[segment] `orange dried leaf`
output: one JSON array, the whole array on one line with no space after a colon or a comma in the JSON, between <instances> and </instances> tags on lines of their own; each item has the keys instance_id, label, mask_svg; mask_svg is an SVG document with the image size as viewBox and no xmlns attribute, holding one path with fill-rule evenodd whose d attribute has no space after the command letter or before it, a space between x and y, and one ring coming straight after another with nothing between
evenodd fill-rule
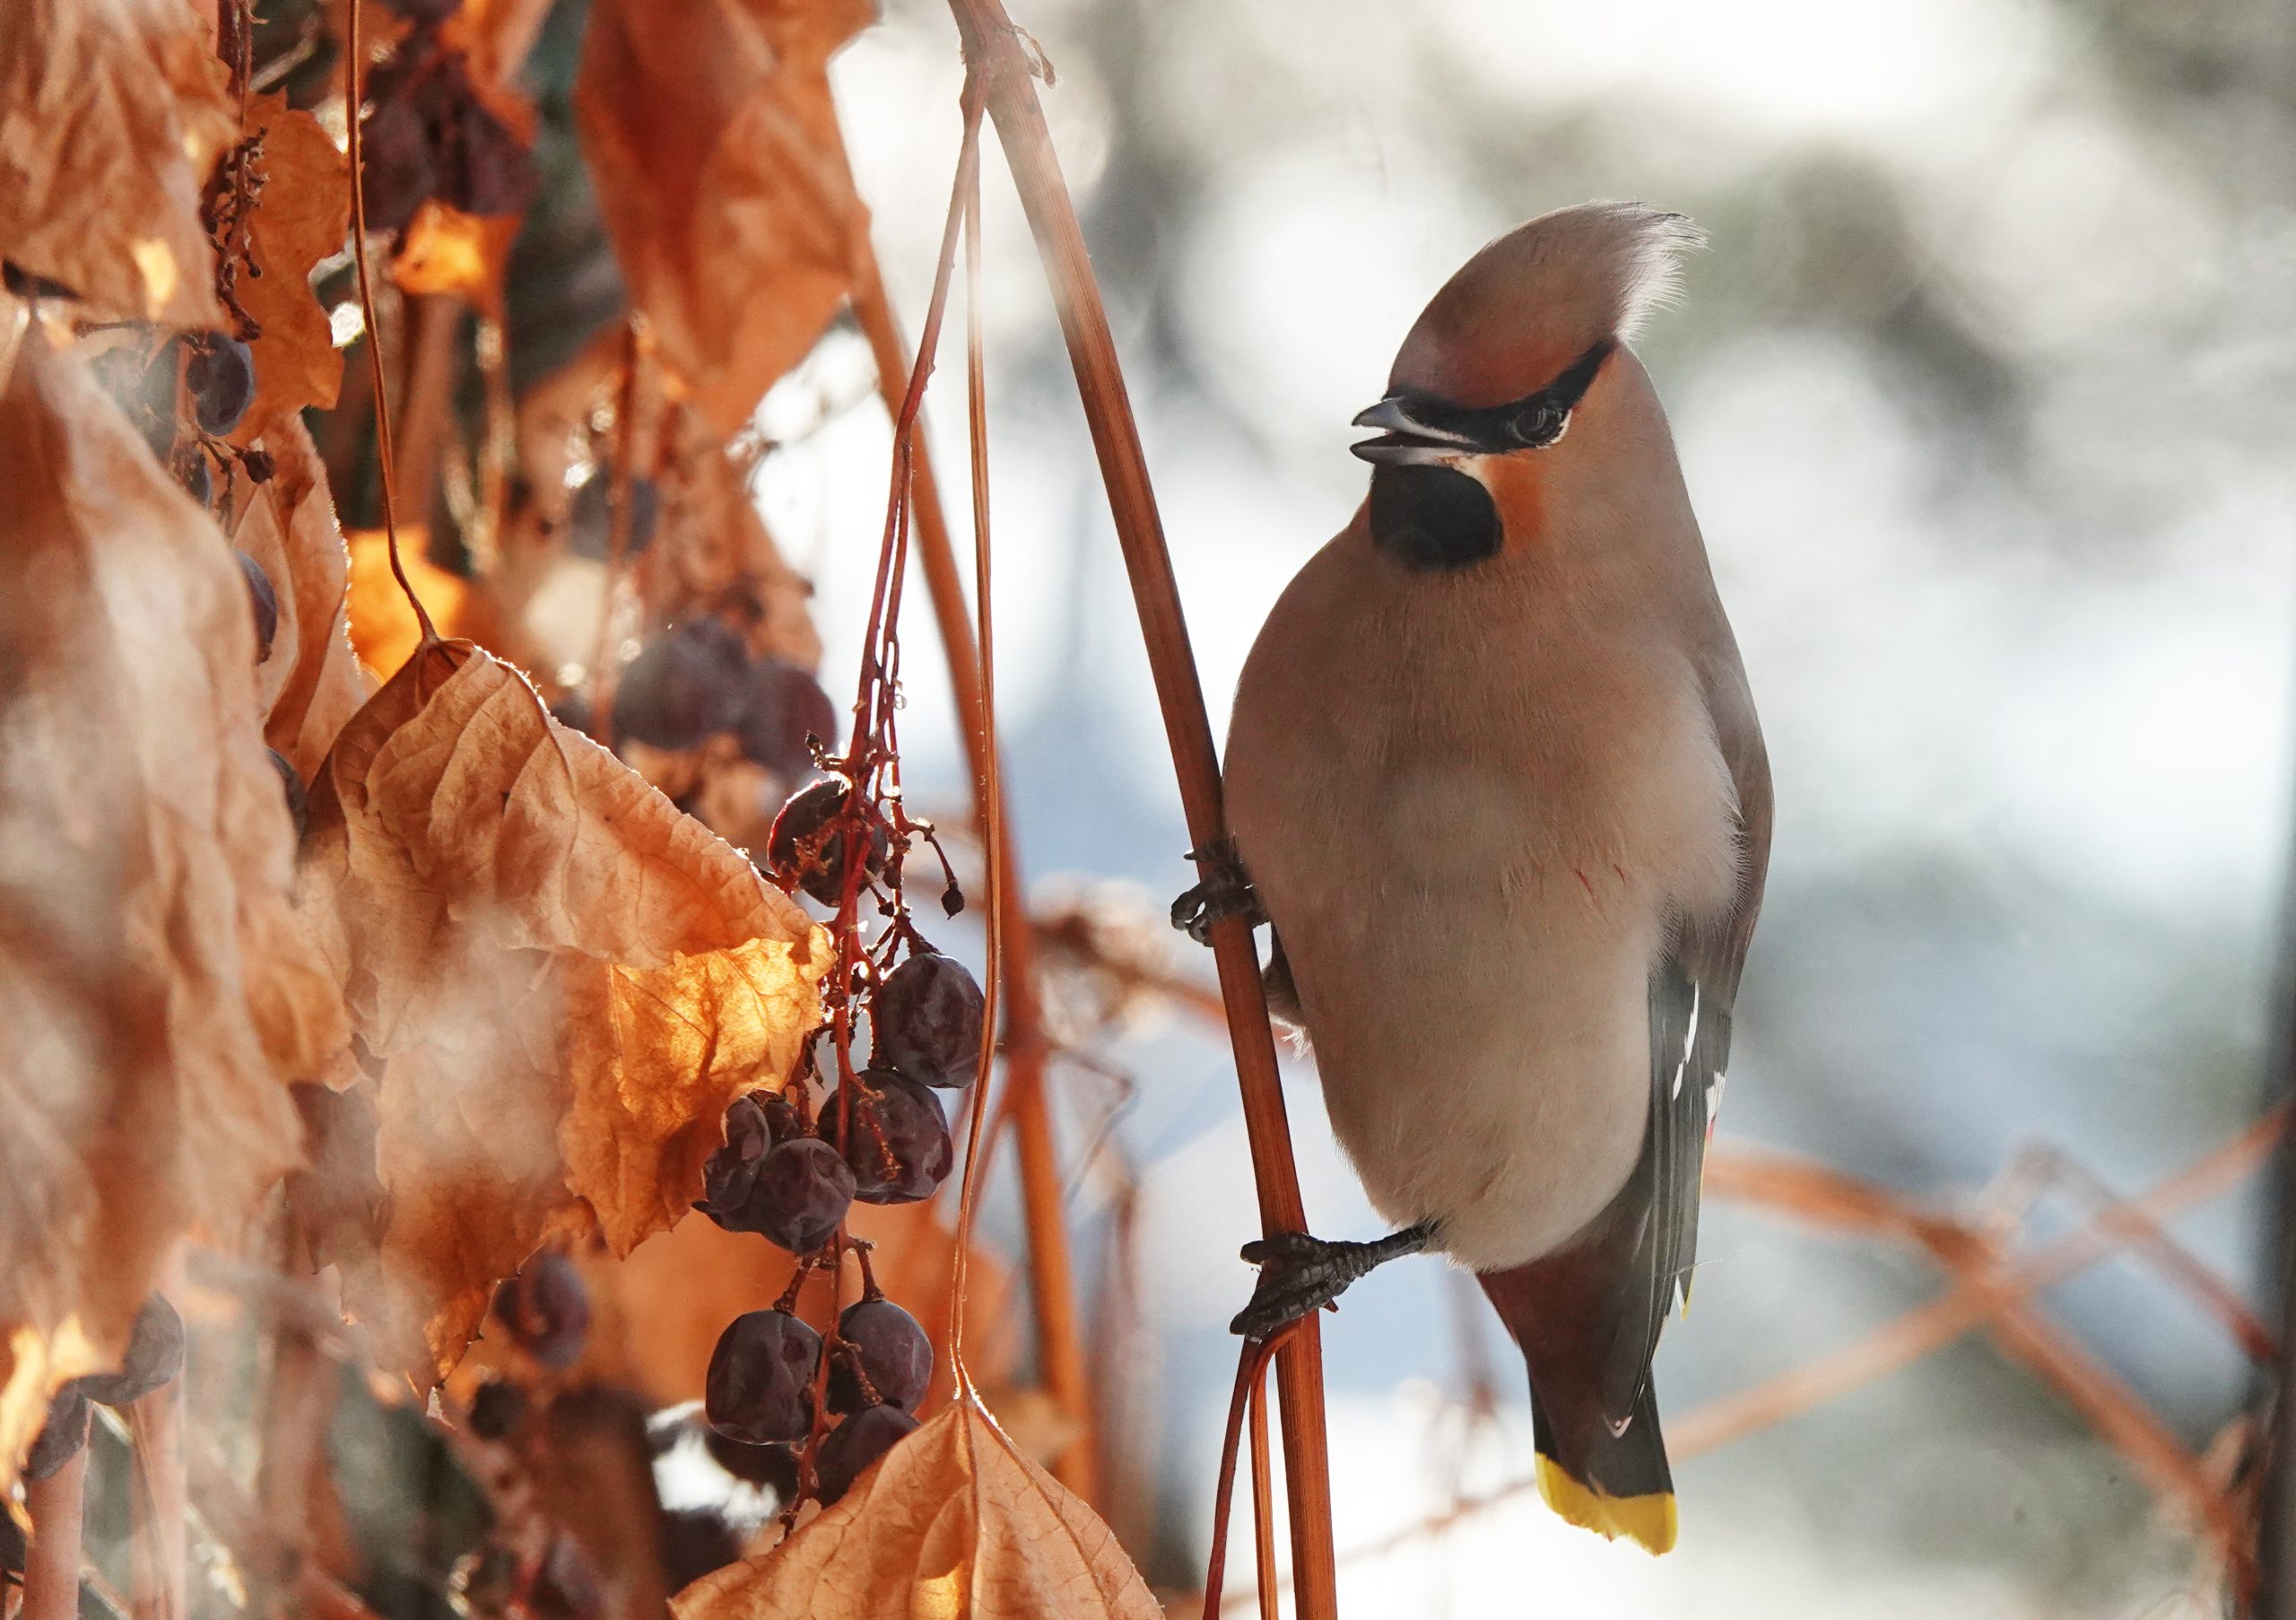
<instances>
[{"instance_id":1,"label":"orange dried leaf","mask_svg":"<svg viewBox=\"0 0 2296 1620\"><path fill-rule=\"evenodd\" d=\"M252 345L257 392L233 438L249 445L276 422L310 405L330 409L337 400L344 358L335 345L326 313L310 287L314 266L342 249L349 222L348 162L314 114L290 109L284 93L257 98L248 104L249 133L262 132L260 171L264 180L249 221L249 256L255 274L238 277L236 295L262 328Z\"/></svg>"},{"instance_id":2,"label":"orange dried leaf","mask_svg":"<svg viewBox=\"0 0 2296 1620\"><path fill-rule=\"evenodd\" d=\"M0 11L0 254L26 271L60 283L80 295L88 316L185 327L219 327L223 314L213 290L214 257L200 217L201 189L217 156L239 136L237 118L226 95L226 76L195 8L180 0L10 0Z\"/></svg>"},{"instance_id":3,"label":"orange dried leaf","mask_svg":"<svg viewBox=\"0 0 2296 1620\"><path fill-rule=\"evenodd\" d=\"M313 778L341 727L365 700L369 685L348 637L349 558L326 480L325 467L300 421L291 415L275 424L262 441L275 464L272 480L253 490L234 529L231 542L262 566L277 597L280 616L272 655L256 672L266 744L289 760L306 784Z\"/></svg>"},{"instance_id":4,"label":"orange dried leaf","mask_svg":"<svg viewBox=\"0 0 2296 1620\"><path fill-rule=\"evenodd\" d=\"M772 1551L707 1575L672 1600L674 1620L876 1620L884 1616L946 1616L951 1620L1160 1620L1163 1612L1109 1530L1087 1505L1026 1457L982 1410L963 1399L899 1443L836 1504Z\"/></svg>"},{"instance_id":5,"label":"orange dried leaf","mask_svg":"<svg viewBox=\"0 0 2296 1620\"><path fill-rule=\"evenodd\" d=\"M245 582L213 523L165 475L78 360L34 334L20 351L0 419L0 1342L80 1333L102 1354L115 1353L168 1245L195 1225L226 1237L297 1157L300 1136L288 1084L325 1069L347 1036L338 990L308 958L290 903L295 833L262 740L253 626ZM0 1413L4 1439L19 1440L13 1410ZM13 1469L13 1445L0 1452L0 1478Z\"/></svg>"},{"instance_id":6,"label":"orange dried leaf","mask_svg":"<svg viewBox=\"0 0 2296 1620\"><path fill-rule=\"evenodd\" d=\"M345 726L315 786L300 892L326 957L344 980L355 1029L381 1067L376 1159L387 1206L370 1272L346 1267L352 1305L375 1332L380 1358L427 1384L453 1366L483 1318L492 1287L550 1234L596 1224L621 1254L685 1212L735 1093L783 1078L818 1015L817 983L831 960L825 936L743 858L596 745L550 719L523 677L465 641L427 645Z\"/></svg>"},{"instance_id":7,"label":"orange dried leaf","mask_svg":"<svg viewBox=\"0 0 2296 1620\"><path fill-rule=\"evenodd\" d=\"M649 318L662 357L722 439L742 427L768 388L816 343L847 295L853 237L865 229L865 215L848 176L825 69L830 54L872 18L866 0L604 0L593 8L575 93L578 127L608 231L634 302Z\"/></svg>"},{"instance_id":8,"label":"orange dried leaf","mask_svg":"<svg viewBox=\"0 0 2296 1620\"><path fill-rule=\"evenodd\" d=\"M435 199L426 200L406 229L392 265L392 278L403 292L412 295L450 294L498 318L503 315L502 297L509 252L523 222L517 215L478 216L464 213Z\"/></svg>"},{"instance_id":9,"label":"orange dried leaf","mask_svg":"<svg viewBox=\"0 0 2296 1620\"><path fill-rule=\"evenodd\" d=\"M352 530L347 536L349 562L348 631L357 658L378 682L396 675L420 645L422 634L414 613L391 570L387 534L379 530ZM400 531L401 561L425 610L443 633L453 635L464 630L465 606L472 594L468 581L430 562L425 555L427 530L408 526Z\"/></svg>"}]
</instances>

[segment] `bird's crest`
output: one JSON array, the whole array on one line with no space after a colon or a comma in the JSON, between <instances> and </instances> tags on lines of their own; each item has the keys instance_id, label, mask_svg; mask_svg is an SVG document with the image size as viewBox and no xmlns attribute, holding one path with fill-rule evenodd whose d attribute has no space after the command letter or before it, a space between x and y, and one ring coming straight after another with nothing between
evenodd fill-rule
<instances>
[{"instance_id":1,"label":"bird's crest","mask_svg":"<svg viewBox=\"0 0 2296 1620\"><path fill-rule=\"evenodd\" d=\"M1543 384L1577 356L1604 338L1632 339L1650 314L1678 300L1681 290L1680 257L1705 240L1688 217L1635 203L1596 202L1552 212L1502 235L1477 252L1442 288L1423 311L1398 353L1390 386L1420 390L1470 407L1515 398Z\"/></svg>"}]
</instances>

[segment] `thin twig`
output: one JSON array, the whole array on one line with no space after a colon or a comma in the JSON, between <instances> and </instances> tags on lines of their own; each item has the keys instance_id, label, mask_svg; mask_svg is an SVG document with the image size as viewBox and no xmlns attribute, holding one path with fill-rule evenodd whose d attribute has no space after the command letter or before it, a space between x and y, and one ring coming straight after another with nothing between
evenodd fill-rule
<instances>
[{"instance_id":1,"label":"thin twig","mask_svg":"<svg viewBox=\"0 0 2296 1620\"><path fill-rule=\"evenodd\" d=\"M361 27L362 0L348 0L345 62L349 165L354 263L372 381L380 499L391 570L415 615L425 646L438 640L436 630L404 568L394 503L395 474L388 394L379 327L370 283L362 170L361 113L366 62Z\"/></svg>"},{"instance_id":2,"label":"thin twig","mask_svg":"<svg viewBox=\"0 0 2296 1620\"><path fill-rule=\"evenodd\" d=\"M1022 901L1024 885L1014 851L1008 806L1002 816L989 883L1002 910L1004 1083L998 1107L1015 1125L1031 1299L1044 1383L1077 1436L1051 1461L1051 1470L1070 1490L1098 1505L1097 1430L1075 1296L1046 1079L1049 1046L1043 1025L1035 930ZM919 559L939 629L975 793L974 821L985 825L978 794L987 762L981 669L951 536L926 446L920 440L912 450L911 490ZM871 347L887 410L899 413L901 382L912 369L865 231L855 246L854 312Z\"/></svg>"},{"instance_id":3,"label":"thin twig","mask_svg":"<svg viewBox=\"0 0 2296 1620\"><path fill-rule=\"evenodd\" d=\"M31 1522L20 1620L76 1620L79 1606L85 1477L90 1449L84 1446L47 1479L26 1479L24 1502Z\"/></svg>"},{"instance_id":4,"label":"thin twig","mask_svg":"<svg viewBox=\"0 0 2296 1620\"><path fill-rule=\"evenodd\" d=\"M998 0L951 0L969 66L980 82L1048 274L1130 578L1194 848L1207 851L1225 832L1217 756L1143 451L1090 259L1013 26ZM1265 1232L1304 1231L1306 1224L1255 943L1246 921L1231 918L1213 927L1213 936ZM1286 1338L1278 1363L1293 1558L1301 1620L1335 1620L1336 1596L1319 1325L1310 1320Z\"/></svg>"}]
</instances>

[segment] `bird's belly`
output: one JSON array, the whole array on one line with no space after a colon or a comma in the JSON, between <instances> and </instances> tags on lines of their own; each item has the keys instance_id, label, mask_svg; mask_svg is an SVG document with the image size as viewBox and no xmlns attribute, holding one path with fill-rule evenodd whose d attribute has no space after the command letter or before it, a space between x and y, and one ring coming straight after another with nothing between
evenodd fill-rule
<instances>
[{"instance_id":1,"label":"bird's belly","mask_svg":"<svg viewBox=\"0 0 2296 1620\"><path fill-rule=\"evenodd\" d=\"M1431 1220L1439 1225L1438 1247L1479 1270L1518 1264L1551 1250L1590 1222L1624 1182L1640 1152L1648 1103L1647 979L1656 928L1643 919L1588 907L1556 893L1548 905L1519 893L1505 911L1479 918L1462 905L1405 902L1381 909L1379 942L1357 941L1343 962L1327 960L1322 934L1292 957L1335 1134L1352 1159L1375 1206L1399 1225ZM1335 997L1355 997L1344 1010L1330 1005Z\"/></svg>"},{"instance_id":2,"label":"bird's belly","mask_svg":"<svg viewBox=\"0 0 2296 1620\"><path fill-rule=\"evenodd\" d=\"M1720 768L1700 716L1665 740L1645 734L1609 755L1490 759L1434 746L1416 749L1406 769L1348 779L1331 764L1299 761L1279 790L1248 768L1233 806L1243 852L1283 942L1335 1132L1378 1210L1399 1224L1436 1221L1440 1248L1479 1270L1518 1264L1549 1251L1590 1222L1624 1182L1640 1153L1649 1099L1648 981L1672 911L1689 892L1729 873L1733 859Z\"/></svg>"}]
</instances>

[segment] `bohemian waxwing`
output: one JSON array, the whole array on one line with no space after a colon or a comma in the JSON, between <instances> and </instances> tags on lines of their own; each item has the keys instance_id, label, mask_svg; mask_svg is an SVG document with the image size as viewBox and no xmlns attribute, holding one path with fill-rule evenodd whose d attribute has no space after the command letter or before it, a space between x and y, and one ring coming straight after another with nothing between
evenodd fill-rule
<instances>
[{"instance_id":1,"label":"bohemian waxwing","mask_svg":"<svg viewBox=\"0 0 2296 1620\"><path fill-rule=\"evenodd\" d=\"M1353 448L1373 468L1367 502L1288 586L1257 640L1239 682L1225 762L1234 872L1181 898L1176 922L1248 910L1274 925L1270 983L1313 1045L1331 1123L1377 1207L1403 1230L1369 1245L1288 1236L1247 1248L1262 1280L1237 1329L1264 1336L1388 1257L1431 1248L1472 1268L1527 1361L1542 1494L1571 1522L1663 1552L1674 1541L1675 1508L1649 1372L1662 1322L1691 1282L1703 1156L1729 1050L1732 1009L1763 888L1771 821L1771 784L1755 712L1653 383L1626 340L1675 286L1677 255L1699 239L1683 217L1629 204L1593 204L1547 213L1484 247L1436 295L1402 344L1385 398L1355 419L1379 435Z\"/></svg>"}]
</instances>

